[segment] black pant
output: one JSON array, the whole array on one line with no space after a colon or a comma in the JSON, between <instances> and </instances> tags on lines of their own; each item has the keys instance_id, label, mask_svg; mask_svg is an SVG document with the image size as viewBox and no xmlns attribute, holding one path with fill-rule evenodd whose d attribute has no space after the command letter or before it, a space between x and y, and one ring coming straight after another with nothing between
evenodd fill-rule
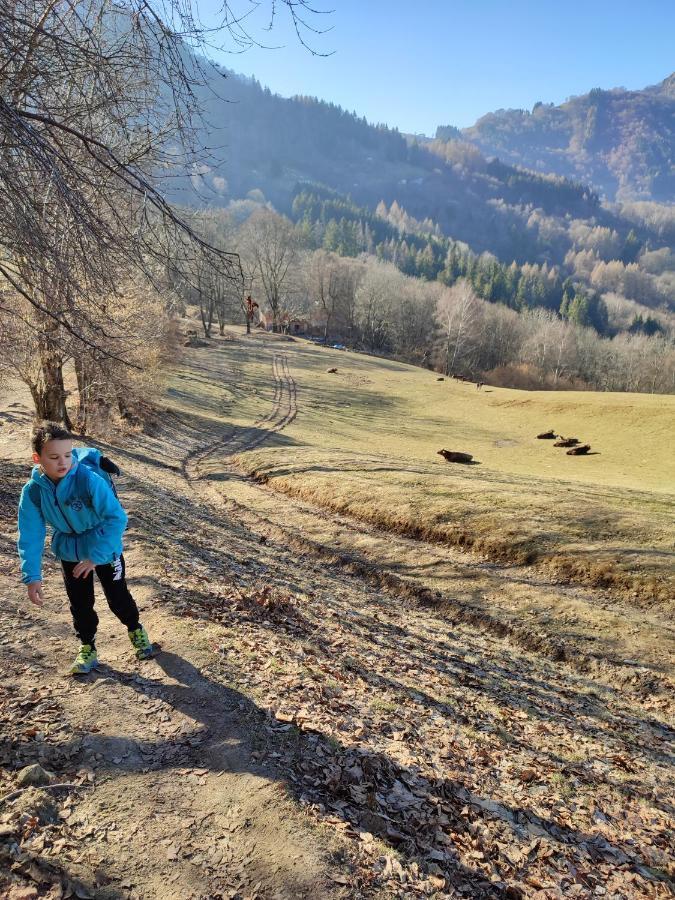
<instances>
[{"instance_id":1,"label":"black pant","mask_svg":"<svg viewBox=\"0 0 675 900\"><path fill-rule=\"evenodd\" d=\"M70 605L75 631L82 644L94 645L95 637L99 620L94 607L94 589L93 572L85 577L74 578L73 570L78 563L62 560L63 577ZM138 609L125 581L125 567L124 556L112 563L96 566L95 571L102 586L110 609L130 631L139 627L139 614Z\"/></svg>"}]
</instances>

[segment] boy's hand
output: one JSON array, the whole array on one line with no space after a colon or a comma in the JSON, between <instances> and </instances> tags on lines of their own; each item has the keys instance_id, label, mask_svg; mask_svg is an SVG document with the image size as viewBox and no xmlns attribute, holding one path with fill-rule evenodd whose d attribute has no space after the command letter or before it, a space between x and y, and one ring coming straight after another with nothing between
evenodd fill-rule
<instances>
[{"instance_id":1,"label":"boy's hand","mask_svg":"<svg viewBox=\"0 0 675 900\"><path fill-rule=\"evenodd\" d=\"M34 581L27 585L28 596L31 603L38 606L42 606L44 602L43 589L42 581Z\"/></svg>"},{"instance_id":2,"label":"boy's hand","mask_svg":"<svg viewBox=\"0 0 675 900\"><path fill-rule=\"evenodd\" d=\"M73 568L73 574L75 578L86 577L90 575L95 570L95 563L89 560L82 560Z\"/></svg>"}]
</instances>

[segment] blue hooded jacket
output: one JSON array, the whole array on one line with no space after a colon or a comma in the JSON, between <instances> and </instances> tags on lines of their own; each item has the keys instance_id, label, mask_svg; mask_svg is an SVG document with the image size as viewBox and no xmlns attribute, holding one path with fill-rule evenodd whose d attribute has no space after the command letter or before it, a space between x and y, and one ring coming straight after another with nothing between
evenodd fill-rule
<instances>
[{"instance_id":1,"label":"blue hooded jacket","mask_svg":"<svg viewBox=\"0 0 675 900\"><path fill-rule=\"evenodd\" d=\"M123 553L122 536L127 524L127 515L106 480L80 461L86 457L101 453L93 448L73 448L71 469L58 483L54 484L38 465L34 466L30 480L22 488L18 513L18 549L21 562L22 582L26 584L42 579L42 561L47 525L51 526L51 550L58 559L69 561L91 560L96 566L112 562ZM33 500L39 489L39 505Z\"/></svg>"}]
</instances>

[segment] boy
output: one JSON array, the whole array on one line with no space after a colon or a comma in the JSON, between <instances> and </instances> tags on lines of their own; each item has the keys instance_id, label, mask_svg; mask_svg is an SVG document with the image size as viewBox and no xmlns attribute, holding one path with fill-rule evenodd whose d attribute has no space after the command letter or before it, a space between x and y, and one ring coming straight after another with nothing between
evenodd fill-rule
<instances>
[{"instance_id":1,"label":"boy","mask_svg":"<svg viewBox=\"0 0 675 900\"><path fill-rule=\"evenodd\" d=\"M127 525L127 516L108 482L80 460L86 457L100 459L100 452L89 448L73 449L73 435L55 422L43 422L34 428L32 442L34 466L30 481L23 487L19 503L18 524L19 529L18 548L21 561L22 581L27 587L29 600L40 607L43 602L41 565L47 525L52 527L51 547L54 554L60 560L76 633L81 643L80 650L70 670L72 674L86 674L98 665L95 641L98 619L94 606L93 571L97 574L110 609L127 628L129 637L139 659L147 659L154 652L145 630L139 621L139 612L125 581L125 564L122 552L122 535Z\"/></svg>"}]
</instances>

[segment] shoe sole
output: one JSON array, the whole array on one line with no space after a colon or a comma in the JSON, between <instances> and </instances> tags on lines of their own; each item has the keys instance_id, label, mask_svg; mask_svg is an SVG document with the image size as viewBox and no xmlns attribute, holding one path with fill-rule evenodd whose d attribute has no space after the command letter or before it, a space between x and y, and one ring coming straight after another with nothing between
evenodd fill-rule
<instances>
[{"instance_id":1,"label":"shoe sole","mask_svg":"<svg viewBox=\"0 0 675 900\"><path fill-rule=\"evenodd\" d=\"M77 669L73 668L69 671L69 674L74 676L79 675L88 674L92 671L99 667L98 660L86 668Z\"/></svg>"},{"instance_id":2,"label":"shoe sole","mask_svg":"<svg viewBox=\"0 0 675 900\"><path fill-rule=\"evenodd\" d=\"M136 651L136 655L137 659L141 661L153 658L158 653L161 648L158 644L153 644L149 649L141 651Z\"/></svg>"}]
</instances>

